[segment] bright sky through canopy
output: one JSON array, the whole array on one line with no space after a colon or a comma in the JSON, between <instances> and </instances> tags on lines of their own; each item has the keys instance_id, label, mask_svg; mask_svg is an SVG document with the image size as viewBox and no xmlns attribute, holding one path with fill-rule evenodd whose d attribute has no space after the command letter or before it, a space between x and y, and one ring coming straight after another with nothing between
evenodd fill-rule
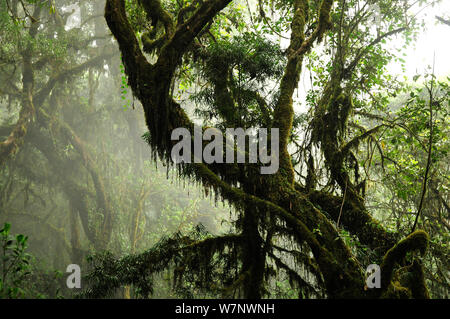
<instances>
[{"instance_id":1,"label":"bright sky through canopy","mask_svg":"<svg viewBox=\"0 0 450 319\"><path fill-rule=\"evenodd\" d=\"M425 23L425 30L420 33L416 42L406 50L406 75L410 79L416 74L423 74L427 71L427 66L433 67L433 56L435 56L435 74L438 78L444 76L450 76L450 26L443 24L436 19L436 15L448 19L450 16L450 0L445 0L433 7L429 6L422 11L419 17L424 19ZM398 72L401 72L400 67Z\"/></svg>"},{"instance_id":2,"label":"bright sky through canopy","mask_svg":"<svg viewBox=\"0 0 450 319\"><path fill-rule=\"evenodd\" d=\"M425 25L424 29L419 30L416 41L412 42L406 49L402 51L407 56L403 56L405 63L405 71L401 66L398 62L393 62L387 67L388 71L400 80L405 76L408 81L413 81L413 76L417 74L423 75L432 71L434 58L434 72L437 78L450 76L450 26L443 24L436 19L436 15L445 19L450 19L450 0L443 0L434 6L421 7L412 12L412 14L417 14L416 18L420 21L424 19ZM310 74L304 67L301 77L298 91L294 97L295 102L295 108L297 112L305 112L307 108L305 101L307 92L311 89ZM391 45L394 52L404 44L404 40L398 35L387 39L387 43ZM401 58L403 53L397 53ZM285 43L287 47L287 41L281 41ZM418 82L422 82L419 78Z\"/></svg>"}]
</instances>

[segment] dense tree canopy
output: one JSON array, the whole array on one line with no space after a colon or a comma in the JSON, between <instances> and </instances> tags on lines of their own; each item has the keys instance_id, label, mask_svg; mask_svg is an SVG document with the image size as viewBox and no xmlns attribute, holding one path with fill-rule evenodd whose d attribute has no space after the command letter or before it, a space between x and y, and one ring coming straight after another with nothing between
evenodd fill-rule
<instances>
[{"instance_id":1,"label":"dense tree canopy","mask_svg":"<svg viewBox=\"0 0 450 319\"><path fill-rule=\"evenodd\" d=\"M248 298L448 298L449 180L448 152L449 78L436 78L434 67L408 81L391 71L393 65L407 66L403 56L424 28L419 12L440 1L348 0L274 0L268 1L188 0L24 1L10 0L0 3L0 221L8 221L21 232L30 233L30 250L48 263L29 272L24 237L16 237L17 253L27 262L12 275L3 264L0 295L15 297L55 293L59 278L51 288L36 284L38 276L50 276L48 269L65 270L66 264L78 263L89 269L81 297L205 297ZM174 128L187 128L193 137L196 125L204 131L212 126L225 133L226 128L275 128L279 130L279 168L275 174L261 174L262 162L196 163L192 145L192 161L176 164L170 156L176 141L171 138ZM366 267L376 263L381 269L381 289L370 289L366 284ZM10 225L6 224L2 233L7 243ZM444 12L435 23L449 23Z\"/></svg>"}]
</instances>

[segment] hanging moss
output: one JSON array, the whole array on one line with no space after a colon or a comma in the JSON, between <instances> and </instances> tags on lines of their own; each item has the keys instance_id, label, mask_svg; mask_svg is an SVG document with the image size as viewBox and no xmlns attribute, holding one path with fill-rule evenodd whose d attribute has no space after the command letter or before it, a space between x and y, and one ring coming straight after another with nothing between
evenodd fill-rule
<instances>
[{"instance_id":1,"label":"hanging moss","mask_svg":"<svg viewBox=\"0 0 450 319\"><path fill-rule=\"evenodd\" d=\"M88 259L92 267L87 275L88 286L81 295L82 297L95 298L112 296L117 289L126 285L134 285L138 290L141 297L147 298L153 294L154 276L168 269L172 270L174 275L173 286L175 290L182 291L188 288L185 284L193 283L197 288L212 293L211 284L215 282L228 282L239 276L230 269L234 269L236 260L231 252L236 250L243 237L231 234L219 237L211 237L201 226L184 236L179 233L163 239L150 249L139 254L133 254L117 259L109 251L92 255ZM223 267L218 267L219 263Z\"/></svg>"},{"instance_id":2,"label":"hanging moss","mask_svg":"<svg viewBox=\"0 0 450 319\"><path fill-rule=\"evenodd\" d=\"M305 39L304 29L308 19L308 0L295 0L294 5L294 14L291 27L291 44L288 50L288 60L282 77L273 115L272 127L280 128L280 166L277 174L262 177L255 174L257 165L180 164L177 168L179 174L202 184L208 194L212 193L229 202L239 211L236 226L242 235L233 250L230 245L225 245L239 254L234 263L240 263L241 269L235 271L233 278L227 278L229 286L243 281L247 296L261 297L265 290L264 275L270 276L271 270L266 262L267 252L271 250L272 227L279 226L287 230L278 232L301 245L306 245L310 248L324 281L323 285L329 297L365 297L363 270L325 214L315 207L304 194L295 190L292 162L287 147L292 129L293 115L292 95L297 86L303 57L316 39L320 39L330 25L330 11L333 0L323 0L320 7L318 28L314 32L312 38ZM193 17L177 28L173 35L162 46L157 62L153 65L146 63L132 30L129 26L124 8L117 0L108 0L106 15L109 26L119 43L123 56L126 71L130 76L130 85L143 104L150 133L147 138L152 147L153 156L169 161L172 142L169 135L173 128L184 127L193 132L193 124L179 104L170 97L170 89L176 69L180 64L183 54L202 29L229 1L222 0L203 2ZM344 162L349 153L342 149L349 115L353 107L349 92L342 91L339 80L335 80L327 88L315 115L313 126L313 141L321 146L333 179L343 188L349 184L348 198L355 211L361 210L362 201L353 189ZM203 252L194 249L170 250L176 257L176 281L179 285L184 277L205 288L208 282L207 272L216 269L208 261L215 260L212 256L226 249L213 249L203 242L190 241L194 247L202 247ZM226 70L228 91L224 90L215 98L223 118L227 118L233 112L227 112L238 105L234 80L230 78L230 63L221 70ZM377 225L364 228L366 238L375 235L370 232L377 229ZM251 63L247 66L250 72L256 72ZM181 242L187 244L191 239L183 237ZM381 231L375 234L384 239ZM209 243L217 241L213 237ZM358 217L357 213L349 216Z\"/></svg>"}]
</instances>

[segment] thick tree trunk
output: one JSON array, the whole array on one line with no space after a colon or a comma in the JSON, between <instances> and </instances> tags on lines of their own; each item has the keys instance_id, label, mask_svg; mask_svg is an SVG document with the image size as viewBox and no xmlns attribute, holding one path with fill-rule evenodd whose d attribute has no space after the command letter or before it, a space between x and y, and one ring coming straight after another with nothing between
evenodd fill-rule
<instances>
[{"instance_id":1,"label":"thick tree trunk","mask_svg":"<svg viewBox=\"0 0 450 319\"><path fill-rule=\"evenodd\" d=\"M277 174L261 177L251 165L238 166L230 164L185 164L179 168L183 175L193 177L202 182L205 188L211 189L233 205L241 212L240 230L245 239L242 244L242 273L244 280L244 298L259 298L263 296L263 281L266 264L267 247L271 246L271 235L261 233L258 227L269 229L279 222L285 224L297 242L306 244L310 247L324 280L328 297L368 297L373 295L364 291L365 282L363 268L352 254L329 219L314 205L322 202L334 216L339 209L341 201L327 194L318 192L308 193L295 185L293 169L287 147L292 128L293 109L292 96L297 85L303 57L310 49L314 42L321 39L324 33L330 26L330 12L333 1L325 0L321 3L316 30L306 39L304 32L305 22L308 18L308 1L296 0L294 4L294 15L292 25L291 44L288 51L288 61L279 89L280 97L275 109L272 126L280 129L280 169ZM131 88L143 106L149 131L149 142L160 157L169 161L171 148L175 142L170 140L172 128L183 127L193 131L193 124L180 106L170 97L170 88L176 68L189 45L207 23L231 1L211 0L203 3L188 21L174 26L175 22L168 23L163 45L155 63L149 64L142 52L134 32L128 21L123 0L107 0L105 14L108 25L118 42ZM349 191L351 200L346 203L342 224L361 236L362 240L373 247L383 247L382 252L386 252L393 243L393 239L367 214L362 203L357 200L354 192ZM325 151L333 176L341 186L348 182L348 176L340 174L343 159L334 157L336 144L322 139L337 139L337 129L316 134L331 148ZM146 12L154 18L171 19L164 12ZM234 188L238 181L243 189ZM160 1L152 0L154 6Z\"/></svg>"}]
</instances>

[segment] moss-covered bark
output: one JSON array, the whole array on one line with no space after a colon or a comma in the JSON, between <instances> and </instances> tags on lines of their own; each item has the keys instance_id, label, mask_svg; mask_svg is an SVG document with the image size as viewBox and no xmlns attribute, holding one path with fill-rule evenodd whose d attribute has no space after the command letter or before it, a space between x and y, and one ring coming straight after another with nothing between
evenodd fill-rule
<instances>
[{"instance_id":1,"label":"moss-covered bark","mask_svg":"<svg viewBox=\"0 0 450 319\"><path fill-rule=\"evenodd\" d=\"M230 202L241 213L237 228L240 240L232 243L239 246L242 268L231 287L244 285L245 297L258 298L263 296L265 273L267 269L267 258L271 255L273 230L278 227L298 243L308 245L323 279L327 295L332 298L347 297L372 297L364 289L363 266L359 264L341 238L332 223L323 212L325 206L329 214L336 216L337 199L325 193L309 193L294 185L294 173L287 147L292 128L293 111L292 96L297 85L303 57L310 49L314 42L321 39L330 26L330 12L333 0L325 0L320 4L316 27L309 37L305 37L305 26L308 19L308 1L294 0L291 42L288 52L288 61L280 83L279 96L273 115L272 126L280 129L280 168L277 174L261 177L251 165L211 164L194 163L179 165L180 173L185 177L194 178L222 199ZM212 18L231 1L213 0L202 3L188 20L168 23L174 26L174 31L166 26L166 30L170 35L161 46L154 64L148 62L142 52L135 34L127 18L123 0L107 0L105 14L108 25L118 42L129 83L136 97L142 102L149 131L148 140L154 151L163 159L169 161L171 146L175 143L170 140L172 128L183 127L193 131L193 124L180 106L170 95L170 87L177 67L190 44ZM333 80L325 91L315 115L314 130L314 142L320 143L333 178L341 187L348 186L349 190L341 222L371 247L383 247L382 253L388 250L395 241L370 216L364 208L363 202L351 182L344 166L344 160L349 154L349 147L344 147L343 136L352 107L351 96L340 88L340 77ZM169 18L164 13L157 10L151 12L152 20ZM390 277L385 286L391 283ZM411 241L421 240L414 237Z\"/></svg>"},{"instance_id":2,"label":"moss-covered bark","mask_svg":"<svg viewBox=\"0 0 450 319\"><path fill-rule=\"evenodd\" d=\"M394 267L397 265L403 265L406 261L407 254L417 251L424 255L428 245L428 235L423 231L416 231L398 243L387 252L383 259L381 266L381 290L384 294L384 296L390 297L396 287L392 280L394 275ZM426 287L423 278L423 272L420 265L415 262L413 264L413 274L415 275L414 286L415 295L425 295ZM421 286L424 287L417 288Z\"/></svg>"},{"instance_id":3,"label":"moss-covered bark","mask_svg":"<svg viewBox=\"0 0 450 319\"><path fill-rule=\"evenodd\" d=\"M21 95L22 107L19 114L19 118L13 129L6 140L0 143L0 165L3 165L10 155L14 154L23 143L27 131L35 116L35 106L33 100L34 78L34 72L32 64L32 46L31 43L21 52L23 62L22 69L22 88ZM36 21L32 23L28 33L33 40L36 35L38 30L39 23ZM40 6L36 6L36 9L33 14L39 18L41 10Z\"/></svg>"}]
</instances>

